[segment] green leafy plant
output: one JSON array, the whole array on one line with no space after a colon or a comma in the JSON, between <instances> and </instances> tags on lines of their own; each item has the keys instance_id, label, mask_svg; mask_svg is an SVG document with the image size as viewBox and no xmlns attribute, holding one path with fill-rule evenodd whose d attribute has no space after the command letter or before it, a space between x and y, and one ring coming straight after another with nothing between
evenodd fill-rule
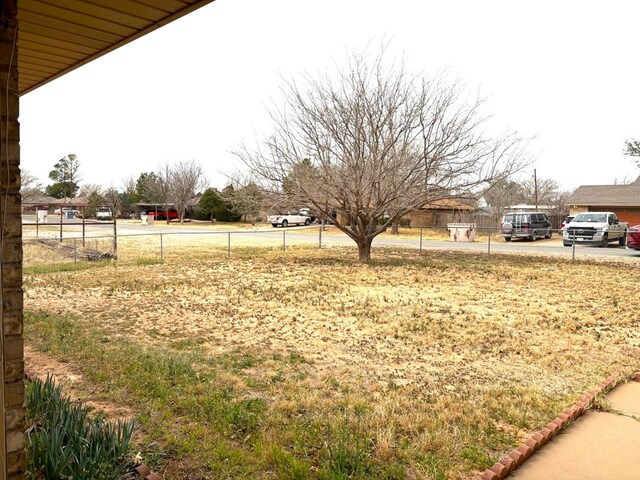
<instances>
[{"instance_id":1,"label":"green leafy plant","mask_svg":"<svg viewBox=\"0 0 640 480\"><path fill-rule=\"evenodd\" d=\"M37 380L28 385L26 396L26 417L30 426L27 431L27 449L29 457L28 478L52 480L74 478L106 480L119 478L129 463L129 448L134 428L134 422L118 420L114 423L106 421L102 414L90 415L91 408L79 402L73 402L51 378L47 377L45 382Z\"/></svg>"}]
</instances>

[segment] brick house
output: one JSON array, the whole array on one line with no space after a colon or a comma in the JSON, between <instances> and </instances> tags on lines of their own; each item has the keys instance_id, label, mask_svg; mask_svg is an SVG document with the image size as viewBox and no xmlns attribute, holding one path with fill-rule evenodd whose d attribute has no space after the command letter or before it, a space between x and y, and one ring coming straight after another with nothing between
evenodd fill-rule
<instances>
[{"instance_id":1,"label":"brick house","mask_svg":"<svg viewBox=\"0 0 640 480\"><path fill-rule=\"evenodd\" d=\"M585 185L581 186L566 200L570 208L570 215L574 215L581 212L594 211L611 211L615 213L621 221L629 222L630 225L636 225L640 224L640 175L633 183L626 185Z\"/></svg>"},{"instance_id":2,"label":"brick house","mask_svg":"<svg viewBox=\"0 0 640 480\"><path fill-rule=\"evenodd\" d=\"M408 213L402 219L409 219L411 226L444 226L448 223L452 223L467 222L471 221L476 208L473 206L466 204L454 199L440 199L432 202Z\"/></svg>"}]
</instances>

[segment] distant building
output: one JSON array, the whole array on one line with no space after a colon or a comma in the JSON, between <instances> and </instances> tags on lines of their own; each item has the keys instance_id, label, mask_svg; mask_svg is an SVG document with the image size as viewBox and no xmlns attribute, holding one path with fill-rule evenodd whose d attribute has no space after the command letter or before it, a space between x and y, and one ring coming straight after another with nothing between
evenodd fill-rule
<instances>
[{"instance_id":1,"label":"distant building","mask_svg":"<svg viewBox=\"0 0 640 480\"><path fill-rule=\"evenodd\" d=\"M570 214L574 215L581 212L596 211L613 211L621 221L625 221L632 225L640 224L640 175L632 184L624 185L587 185L581 186L567 199L567 203L570 207Z\"/></svg>"},{"instance_id":2,"label":"distant building","mask_svg":"<svg viewBox=\"0 0 640 480\"><path fill-rule=\"evenodd\" d=\"M444 226L448 223L468 222L472 220L473 214L477 209L473 206L454 199L441 199L432 202L410 212L402 218L410 220L411 226Z\"/></svg>"}]
</instances>

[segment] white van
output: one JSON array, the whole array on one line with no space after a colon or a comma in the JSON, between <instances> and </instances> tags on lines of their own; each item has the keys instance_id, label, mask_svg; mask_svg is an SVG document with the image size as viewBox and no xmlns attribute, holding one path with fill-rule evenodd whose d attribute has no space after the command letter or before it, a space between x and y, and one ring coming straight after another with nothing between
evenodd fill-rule
<instances>
[{"instance_id":1,"label":"white van","mask_svg":"<svg viewBox=\"0 0 640 480\"><path fill-rule=\"evenodd\" d=\"M110 208L102 207L101 207L96 210L96 219L99 220L112 220L113 218L112 212Z\"/></svg>"}]
</instances>

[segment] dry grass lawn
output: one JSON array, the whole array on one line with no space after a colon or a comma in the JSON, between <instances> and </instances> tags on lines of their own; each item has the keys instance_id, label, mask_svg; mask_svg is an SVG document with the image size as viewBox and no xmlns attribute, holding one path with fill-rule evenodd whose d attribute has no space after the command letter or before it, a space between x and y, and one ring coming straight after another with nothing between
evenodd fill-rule
<instances>
[{"instance_id":1,"label":"dry grass lawn","mask_svg":"<svg viewBox=\"0 0 640 480\"><path fill-rule=\"evenodd\" d=\"M102 402L122 403L140 414L141 444L156 442L154 462L167 468L167 478L466 478L488 466L618 368L628 375L640 367L640 276L636 265L571 263L562 260L436 252L425 255L378 249L369 265L355 262L353 249L292 249L285 254L276 250L237 250L232 258L202 249L190 260L175 260L163 264L120 266L25 276L26 336L31 347L66 361L84 375L80 390ZM183 389L184 396L192 394L191 407L176 407L183 400L160 400L138 392L135 378L116 381L115 376L128 374L109 362L121 344L134 352L159 352L187 359L196 376ZM193 404L210 389L223 387L233 405L252 405L250 425L220 422L217 417L193 412ZM51 331L53 321L62 326Z\"/></svg>"}]
</instances>

